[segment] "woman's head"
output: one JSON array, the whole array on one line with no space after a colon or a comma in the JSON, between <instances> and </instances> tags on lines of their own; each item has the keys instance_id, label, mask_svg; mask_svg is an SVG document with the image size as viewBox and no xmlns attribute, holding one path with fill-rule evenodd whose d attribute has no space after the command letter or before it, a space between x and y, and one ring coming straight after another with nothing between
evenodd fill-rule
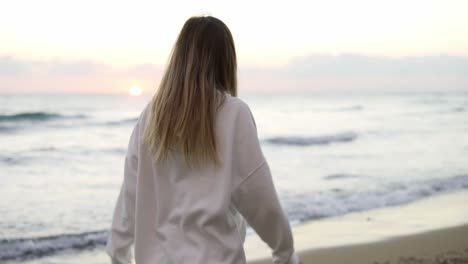
<instances>
[{"instance_id":1,"label":"woman's head","mask_svg":"<svg viewBox=\"0 0 468 264\"><path fill-rule=\"evenodd\" d=\"M216 85L216 87L211 87L236 95L236 67L237 69L236 55L233 38L227 26L220 20L214 17L208 16L194 17L187 20L182 29L174 46L169 64L169 70L186 73L185 77L196 77L202 79L212 85Z\"/></svg>"},{"instance_id":2,"label":"woman's head","mask_svg":"<svg viewBox=\"0 0 468 264\"><path fill-rule=\"evenodd\" d=\"M225 99L225 92L237 96L237 65L235 48L232 36L226 25L219 19L210 16L192 17L186 21L173 48L167 67L157 92L152 100L145 129L145 139L152 154L154 154L156 160L164 160L172 148L181 150L186 162L190 164L211 161L218 162L216 151L216 144L214 134L214 124L216 111Z\"/></svg>"}]
</instances>

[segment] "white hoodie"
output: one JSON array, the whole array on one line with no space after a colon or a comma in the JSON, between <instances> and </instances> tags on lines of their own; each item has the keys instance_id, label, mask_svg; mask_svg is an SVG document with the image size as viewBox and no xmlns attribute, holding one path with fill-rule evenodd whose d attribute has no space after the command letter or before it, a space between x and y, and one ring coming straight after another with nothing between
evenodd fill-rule
<instances>
[{"instance_id":1,"label":"white hoodie","mask_svg":"<svg viewBox=\"0 0 468 264\"><path fill-rule=\"evenodd\" d=\"M295 264L299 262L294 250L290 225L280 205L268 165L261 150L254 119L247 104L240 99L227 95L226 101L218 110L215 123L215 132L218 154L222 163L220 167L209 166L199 169L191 169L185 166L180 153L174 152L163 162L154 163L142 139L149 103L141 114L130 137L124 168L124 178L114 212L111 229L106 248L107 253L115 264L131 263L132 256L131 247L134 242L135 264L223 264L242 264L246 262L243 246L245 235L245 226L239 212L257 233L271 248L274 263Z\"/></svg>"}]
</instances>

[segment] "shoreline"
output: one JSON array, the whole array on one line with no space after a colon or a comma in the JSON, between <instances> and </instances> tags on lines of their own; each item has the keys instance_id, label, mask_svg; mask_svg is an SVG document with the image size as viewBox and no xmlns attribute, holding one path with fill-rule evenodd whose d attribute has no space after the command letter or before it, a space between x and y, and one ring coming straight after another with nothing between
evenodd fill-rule
<instances>
[{"instance_id":1,"label":"shoreline","mask_svg":"<svg viewBox=\"0 0 468 264\"><path fill-rule=\"evenodd\" d=\"M468 263L468 190L438 195L403 205L382 208L305 222L292 227L295 243L295 247L301 259L303 264L393 264ZM109 263L109 259L100 246L89 250L79 251L66 251L56 254L39 258L20 261L8 261L5 263L42 264L47 263L76 264L80 263L103 264ZM247 236L244 246L248 264L264 264L271 263L270 250L256 234ZM437 262L428 260L447 253L452 257L462 258L464 262Z\"/></svg>"},{"instance_id":2,"label":"shoreline","mask_svg":"<svg viewBox=\"0 0 468 264\"><path fill-rule=\"evenodd\" d=\"M328 248L299 250L298 253L303 264L324 264L345 263L349 264L380 263L384 264L393 263L468 263L468 223L460 226L445 228L437 230L403 236L371 242L358 244L332 247ZM271 263L270 259L251 260L248 264L262 264ZM448 260L452 262L443 262Z\"/></svg>"},{"instance_id":3,"label":"shoreline","mask_svg":"<svg viewBox=\"0 0 468 264\"><path fill-rule=\"evenodd\" d=\"M296 249L301 259L303 264L332 264L345 263L349 264L380 263L439 263L428 261L444 254L449 253L463 259L464 263L468 263L468 203L468 190L463 190L453 193L443 194L400 206L382 208L369 211L353 213L347 215L308 222L292 227ZM270 251L262 241L256 235L248 238L244 245L249 264L262 264L271 263Z\"/></svg>"}]
</instances>

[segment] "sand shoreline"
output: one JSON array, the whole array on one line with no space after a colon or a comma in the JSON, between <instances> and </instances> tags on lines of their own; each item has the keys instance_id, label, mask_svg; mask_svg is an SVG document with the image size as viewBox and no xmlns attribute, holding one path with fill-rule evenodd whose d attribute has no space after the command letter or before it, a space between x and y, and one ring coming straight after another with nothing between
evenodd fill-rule
<instances>
[{"instance_id":1,"label":"sand shoreline","mask_svg":"<svg viewBox=\"0 0 468 264\"><path fill-rule=\"evenodd\" d=\"M296 249L300 256L303 264L344 264L358 264L370 263L374 264L409 263L468 263L468 199L468 191L463 191L437 196L400 206L350 214L342 217L309 222L293 228ZM262 264L271 263L270 251L255 235L246 241L245 246L249 264Z\"/></svg>"},{"instance_id":2,"label":"sand shoreline","mask_svg":"<svg viewBox=\"0 0 468 264\"><path fill-rule=\"evenodd\" d=\"M303 250L298 252L303 264L330 264L347 263L347 264L382 263L468 263L468 224L465 225L426 232L366 243L359 244L318 249ZM249 264L261 264L272 263L268 258L263 260L249 261Z\"/></svg>"}]
</instances>

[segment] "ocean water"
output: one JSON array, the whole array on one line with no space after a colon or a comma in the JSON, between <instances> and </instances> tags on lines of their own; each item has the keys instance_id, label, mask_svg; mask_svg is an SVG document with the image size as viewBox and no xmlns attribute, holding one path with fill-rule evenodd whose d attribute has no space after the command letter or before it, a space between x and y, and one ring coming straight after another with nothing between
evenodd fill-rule
<instances>
[{"instance_id":1,"label":"ocean water","mask_svg":"<svg viewBox=\"0 0 468 264\"><path fill-rule=\"evenodd\" d=\"M269 163L282 204L292 224L355 212L404 204L436 195L468 189L468 92L425 92L375 93L346 94L318 93L247 94L239 96L249 104L255 118L263 151ZM123 177L123 163L129 136L139 114L150 98L119 95L74 95L51 94L47 95L0 95L0 262L17 263L26 260L39 260L44 256L52 256L70 251L80 255L84 251L102 250L106 240L114 206Z\"/></svg>"}]
</instances>

